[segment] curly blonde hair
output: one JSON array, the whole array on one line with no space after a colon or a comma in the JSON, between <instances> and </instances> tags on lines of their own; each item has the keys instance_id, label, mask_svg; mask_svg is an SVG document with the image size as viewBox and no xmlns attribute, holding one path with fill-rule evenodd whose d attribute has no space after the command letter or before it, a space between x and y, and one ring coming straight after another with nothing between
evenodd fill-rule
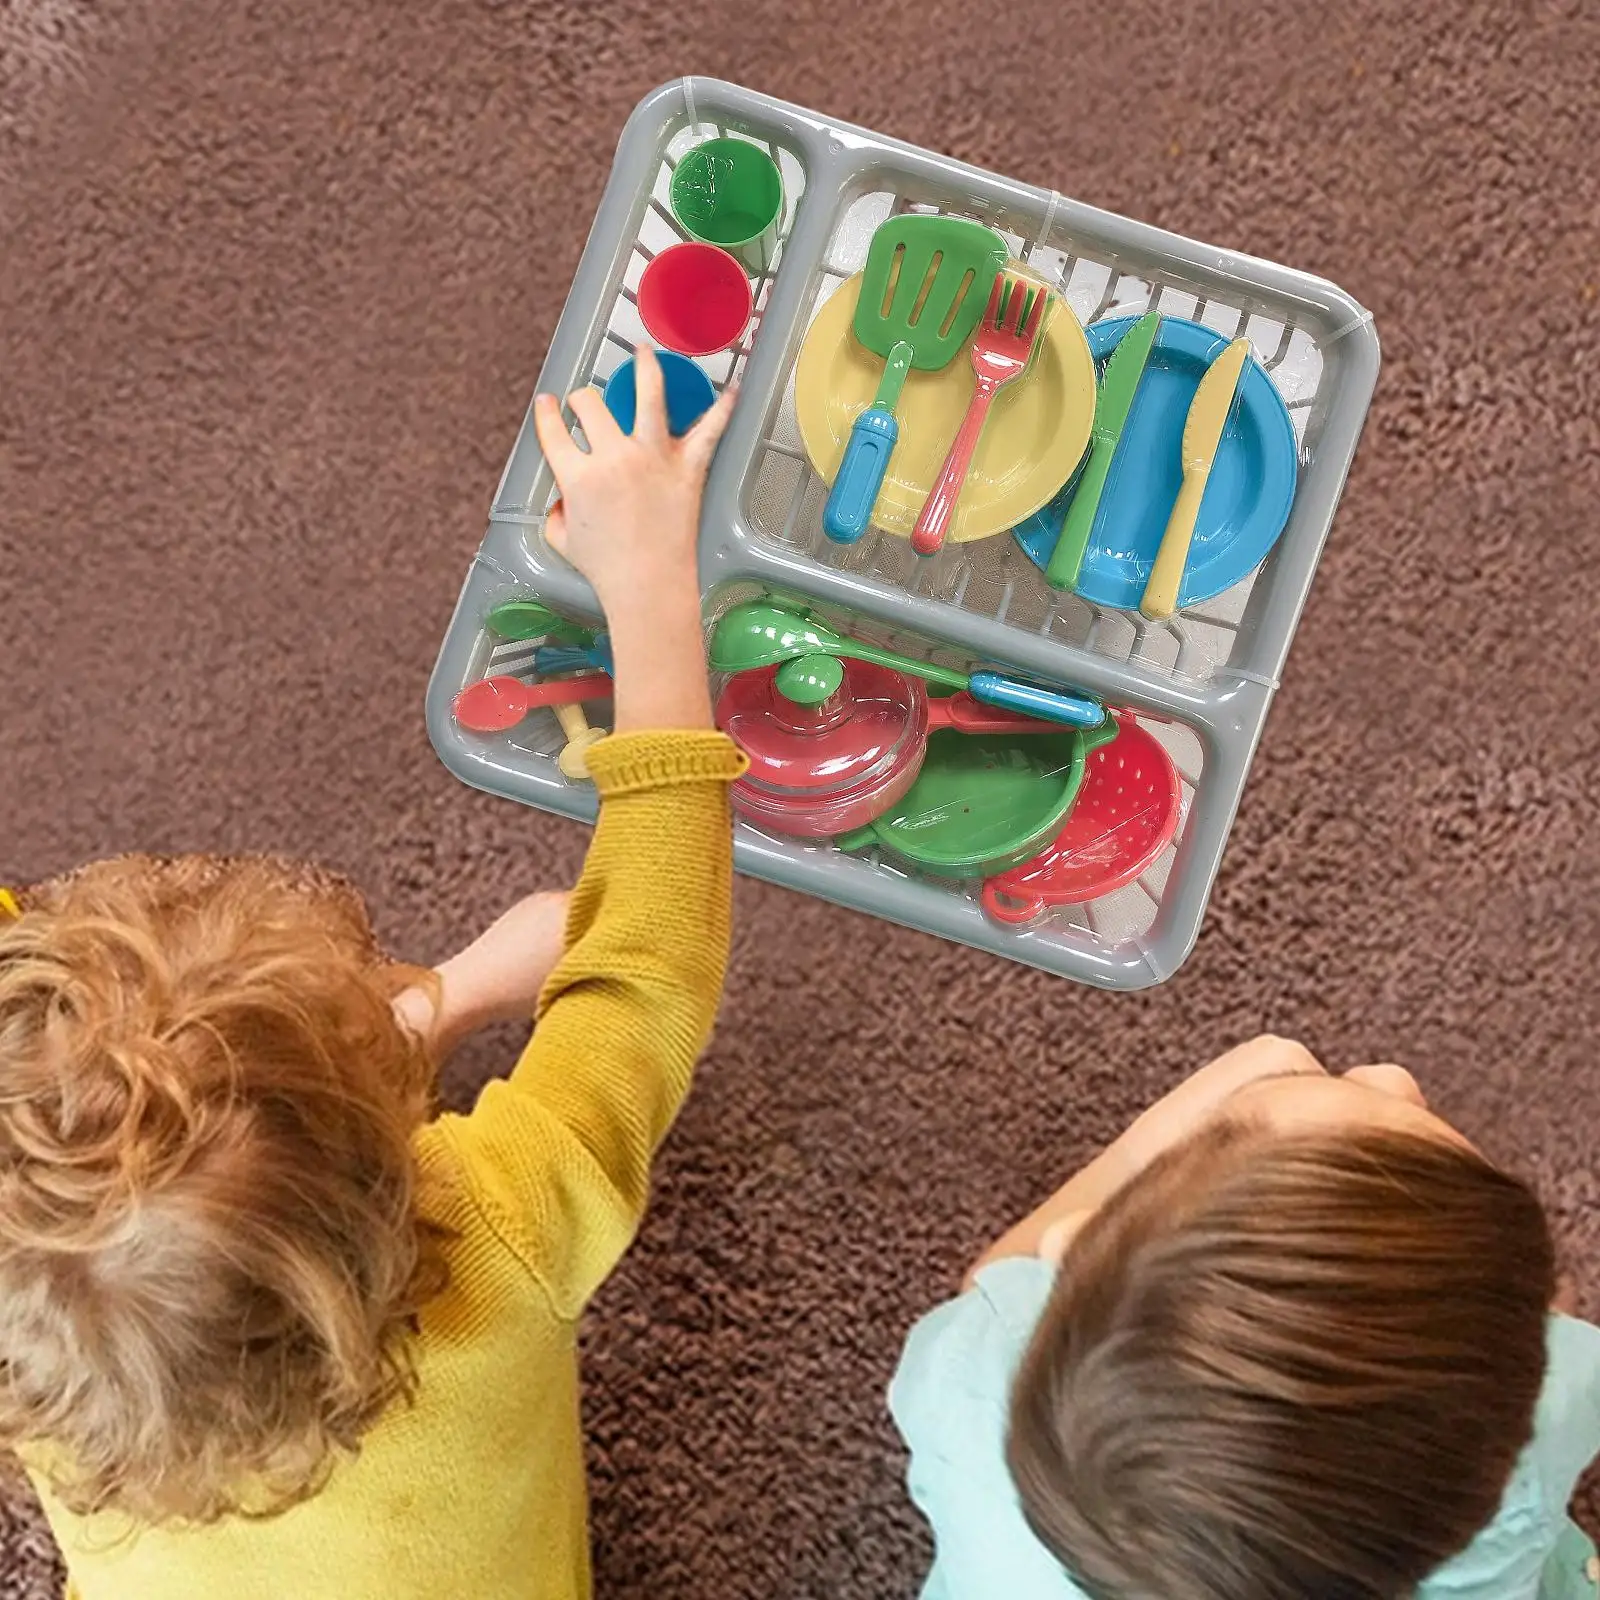
<instances>
[{"instance_id":1,"label":"curly blonde hair","mask_svg":"<svg viewBox=\"0 0 1600 1600\"><path fill-rule=\"evenodd\" d=\"M20 919L0 919L0 1447L48 1456L56 1490L73 1511L119 1510L143 1522L210 1521L229 1513L272 1514L315 1492L337 1452L352 1450L384 1408L412 1391L408 1335L420 1306L444 1284L438 1230L420 1218L413 1135L429 1114L433 1067L422 1042L397 1023L391 999L416 973L384 960L357 894L333 876L270 859L121 857L22 895Z\"/></svg>"}]
</instances>

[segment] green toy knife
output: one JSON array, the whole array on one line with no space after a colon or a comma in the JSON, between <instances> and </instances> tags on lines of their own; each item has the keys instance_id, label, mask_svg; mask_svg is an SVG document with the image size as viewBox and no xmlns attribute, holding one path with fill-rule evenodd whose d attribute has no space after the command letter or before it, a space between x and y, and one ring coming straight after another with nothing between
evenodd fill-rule
<instances>
[{"instance_id":1,"label":"green toy knife","mask_svg":"<svg viewBox=\"0 0 1600 1600\"><path fill-rule=\"evenodd\" d=\"M1147 312L1122 336L1108 362L1099 386L1092 435L1091 453L1066 514L1060 534L1046 570L1046 582L1055 589L1071 589L1077 583L1109 472L1160 326L1160 313Z\"/></svg>"}]
</instances>

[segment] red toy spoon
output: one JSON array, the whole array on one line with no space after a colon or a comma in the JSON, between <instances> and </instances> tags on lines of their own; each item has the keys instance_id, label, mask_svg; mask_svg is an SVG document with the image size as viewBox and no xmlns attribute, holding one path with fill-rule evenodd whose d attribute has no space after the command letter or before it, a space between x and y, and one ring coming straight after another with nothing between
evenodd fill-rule
<instances>
[{"instance_id":1,"label":"red toy spoon","mask_svg":"<svg viewBox=\"0 0 1600 1600\"><path fill-rule=\"evenodd\" d=\"M470 685L458 694L453 703L453 713L460 726L477 733L501 732L513 727L533 708L575 704L587 700L611 698L613 686L609 675L596 673L571 678L530 684L510 675L492 676Z\"/></svg>"}]
</instances>

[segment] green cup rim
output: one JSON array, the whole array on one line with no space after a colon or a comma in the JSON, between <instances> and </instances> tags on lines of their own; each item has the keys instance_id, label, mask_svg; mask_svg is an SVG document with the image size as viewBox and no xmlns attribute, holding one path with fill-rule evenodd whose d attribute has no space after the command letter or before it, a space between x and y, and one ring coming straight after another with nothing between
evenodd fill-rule
<instances>
[{"instance_id":1,"label":"green cup rim","mask_svg":"<svg viewBox=\"0 0 1600 1600\"><path fill-rule=\"evenodd\" d=\"M673 171L669 186L669 200L673 215L694 240L728 250L736 250L757 240L781 223L784 204L784 190L781 169L773 155L761 146L751 141L729 135L722 135L696 144L681 157ZM690 161L701 151L730 148L759 159L774 176L777 186L776 205L771 217L758 228L742 238L730 240L712 239L698 231L683 215L679 207L679 181Z\"/></svg>"}]
</instances>

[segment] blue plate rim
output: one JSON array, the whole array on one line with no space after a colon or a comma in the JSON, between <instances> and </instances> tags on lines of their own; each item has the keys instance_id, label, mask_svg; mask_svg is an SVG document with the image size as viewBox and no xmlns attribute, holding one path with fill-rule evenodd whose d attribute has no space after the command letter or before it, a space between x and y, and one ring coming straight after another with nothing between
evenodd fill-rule
<instances>
[{"instance_id":1,"label":"blue plate rim","mask_svg":"<svg viewBox=\"0 0 1600 1600\"><path fill-rule=\"evenodd\" d=\"M1227 561L1220 568L1230 576L1220 584L1206 582L1191 588L1196 569L1186 569L1179 597L1180 609L1204 603L1234 587L1262 564L1275 546L1291 514L1300 469L1299 444L1287 404L1258 358L1252 356L1241 382L1241 404L1251 409L1264 440L1278 432L1285 445L1282 457L1289 469L1281 473L1282 487L1273 500L1259 502L1245 526L1252 538L1242 533L1227 546L1226 555L1242 549L1247 556L1259 548L1247 562ZM1194 319L1163 313L1157 346L1208 363L1229 344L1229 337ZM1074 592L1091 602L1119 610L1136 610L1141 593L1131 592L1127 580L1118 578L1115 588L1100 582L1092 564L1096 547L1092 542ZM1102 319L1085 330L1097 369L1145 312L1141 311ZM1028 543L1051 531L1057 504L1066 504L1059 493L1047 507L1011 530L1027 557L1042 570L1047 564L1054 537L1041 558ZM1059 536L1060 520L1054 520L1054 536Z\"/></svg>"}]
</instances>

